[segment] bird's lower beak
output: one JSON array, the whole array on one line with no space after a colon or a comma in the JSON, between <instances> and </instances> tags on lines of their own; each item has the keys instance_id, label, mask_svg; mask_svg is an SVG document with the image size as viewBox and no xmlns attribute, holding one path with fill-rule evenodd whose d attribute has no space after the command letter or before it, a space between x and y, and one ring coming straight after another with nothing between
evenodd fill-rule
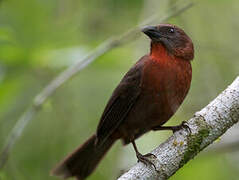
<instances>
[{"instance_id":1,"label":"bird's lower beak","mask_svg":"<svg viewBox=\"0 0 239 180\"><path fill-rule=\"evenodd\" d=\"M147 26L141 29L143 30L140 30L153 40L156 40L160 38L161 36L160 32L158 31L157 26Z\"/></svg>"}]
</instances>

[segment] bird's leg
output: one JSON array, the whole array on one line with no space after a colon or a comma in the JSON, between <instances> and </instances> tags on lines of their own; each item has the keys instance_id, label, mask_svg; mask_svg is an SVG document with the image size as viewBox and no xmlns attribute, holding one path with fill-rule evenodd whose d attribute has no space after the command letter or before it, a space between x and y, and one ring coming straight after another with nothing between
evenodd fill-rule
<instances>
[{"instance_id":1,"label":"bird's leg","mask_svg":"<svg viewBox=\"0 0 239 180\"><path fill-rule=\"evenodd\" d=\"M143 155L139 152L135 143L134 141L135 140L131 141L133 145L134 149L136 153L136 156L138 160L139 163L139 161L147 165L148 164L152 165L156 171L157 171L156 167L153 162L149 161L151 160L147 158L152 157L157 158L154 154L150 153L148 153L144 155Z\"/></svg>"},{"instance_id":2,"label":"bird's leg","mask_svg":"<svg viewBox=\"0 0 239 180\"><path fill-rule=\"evenodd\" d=\"M153 127L153 130L156 130L154 131L159 130L172 130L173 132L173 133L183 128L187 129L191 134L191 130L187 124L186 120L185 122L184 120L180 125L174 126L159 126Z\"/></svg>"}]
</instances>

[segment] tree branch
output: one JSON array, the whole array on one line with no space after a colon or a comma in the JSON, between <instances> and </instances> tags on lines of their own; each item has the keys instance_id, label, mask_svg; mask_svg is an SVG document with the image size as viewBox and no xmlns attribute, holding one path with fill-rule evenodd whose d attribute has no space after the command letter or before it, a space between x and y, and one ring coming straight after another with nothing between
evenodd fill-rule
<instances>
[{"instance_id":1,"label":"tree branch","mask_svg":"<svg viewBox=\"0 0 239 180\"><path fill-rule=\"evenodd\" d=\"M0 169L3 168L8 158L10 152L17 140L21 135L25 127L29 122L41 108L48 98L62 85L68 80L78 73L84 68L101 56L112 49L131 41L139 36L140 29L139 27L149 24L158 18L158 14L155 14L144 21L138 26L117 37L110 38L103 43L94 50L87 55L81 59L75 64L71 66L67 69L61 73L51 82L34 98L33 105L28 109L26 111L17 121L11 132L9 134L3 149L0 156ZM170 13L164 17L159 20L159 22L163 22L168 20L168 19L176 16L193 6L193 3L186 3L183 5L178 7L176 11Z\"/></svg>"},{"instance_id":2,"label":"tree branch","mask_svg":"<svg viewBox=\"0 0 239 180\"><path fill-rule=\"evenodd\" d=\"M239 75L236 80L225 90L215 99L208 105L200 111L195 113L194 117L187 122L191 130L191 134L184 129L181 130L175 133L153 151L151 152L158 157L156 159L152 159L158 171L157 173L151 166L146 166L142 163L138 163L134 166L126 173L121 176L118 180L162 180L167 179L171 176L180 168L195 156L202 150L212 143L228 130L232 126L239 121Z\"/></svg>"},{"instance_id":3,"label":"tree branch","mask_svg":"<svg viewBox=\"0 0 239 180\"><path fill-rule=\"evenodd\" d=\"M228 153L232 152L239 151L239 138L238 140L239 134L239 123L238 123L235 125L223 135L223 137L218 139L217 143L215 143L206 149L205 153L209 153L213 154L218 153Z\"/></svg>"}]
</instances>

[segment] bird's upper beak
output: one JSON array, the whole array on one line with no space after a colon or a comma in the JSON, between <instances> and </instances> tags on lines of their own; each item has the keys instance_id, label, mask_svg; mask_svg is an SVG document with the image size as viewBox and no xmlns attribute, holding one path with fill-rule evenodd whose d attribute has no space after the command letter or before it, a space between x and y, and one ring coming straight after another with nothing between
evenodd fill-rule
<instances>
[{"instance_id":1,"label":"bird's upper beak","mask_svg":"<svg viewBox=\"0 0 239 180\"><path fill-rule=\"evenodd\" d=\"M158 29L157 26L147 26L141 29L143 30L140 30L153 40L159 40L157 39L161 38L161 34Z\"/></svg>"}]
</instances>

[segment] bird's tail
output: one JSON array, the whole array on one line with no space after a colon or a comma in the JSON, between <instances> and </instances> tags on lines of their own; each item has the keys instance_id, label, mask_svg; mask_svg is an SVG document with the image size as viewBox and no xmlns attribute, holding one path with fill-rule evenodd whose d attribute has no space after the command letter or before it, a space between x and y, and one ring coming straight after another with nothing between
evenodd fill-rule
<instances>
[{"instance_id":1,"label":"bird's tail","mask_svg":"<svg viewBox=\"0 0 239 180\"><path fill-rule=\"evenodd\" d=\"M99 145L95 143L96 141L96 135L93 135L82 145L78 148L71 154L68 156L58 165L52 170L51 174L57 176L61 177L65 179L66 178L75 176L78 180L82 180L84 179L91 174L98 164L106 152L107 152L114 142L114 140L110 138L107 139L104 143Z\"/></svg>"}]
</instances>

